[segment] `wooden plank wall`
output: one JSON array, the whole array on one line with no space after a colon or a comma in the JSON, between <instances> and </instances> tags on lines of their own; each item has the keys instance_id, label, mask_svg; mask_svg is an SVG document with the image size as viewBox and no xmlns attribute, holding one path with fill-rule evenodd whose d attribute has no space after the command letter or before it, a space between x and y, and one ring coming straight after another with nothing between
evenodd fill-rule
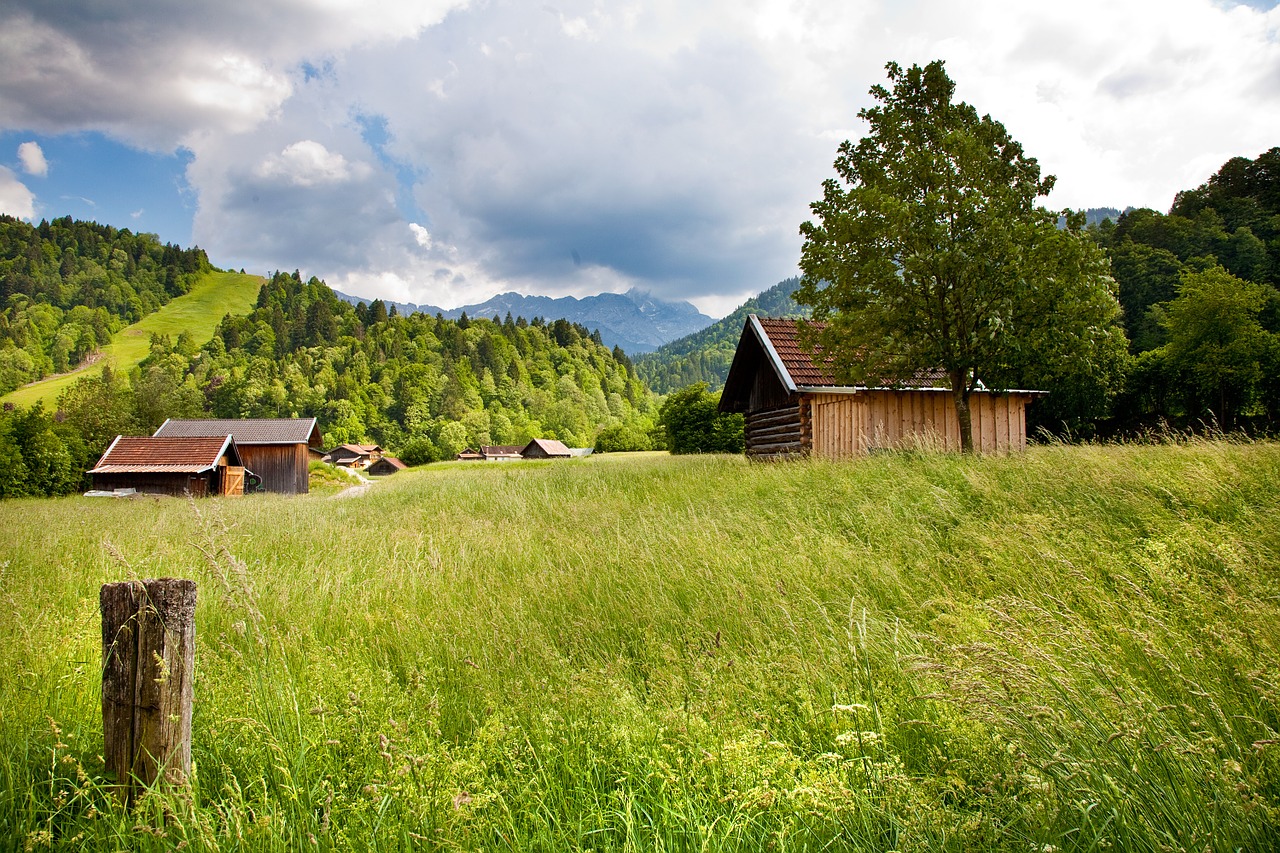
<instances>
[{"instance_id":1,"label":"wooden plank wall","mask_svg":"<svg viewBox=\"0 0 1280 853\"><path fill-rule=\"evenodd\" d=\"M238 447L244 466L262 478L264 489L269 492L289 494L308 494L308 456L306 444L286 445L244 445Z\"/></svg>"},{"instance_id":2,"label":"wooden plank wall","mask_svg":"<svg viewBox=\"0 0 1280 853\"><path fill-rule=\"evenodd\" d=\"M815 456L832 459L862 455L878 449L929 449L955 451L960 449L959 426L950 392L908 391L868 391L850 395L816 394L812 396L812 451ZM1025 398L1021 396L974 393L970 399L975 450L991 453L1025 449Z\"/></svg>"}]
</instances>

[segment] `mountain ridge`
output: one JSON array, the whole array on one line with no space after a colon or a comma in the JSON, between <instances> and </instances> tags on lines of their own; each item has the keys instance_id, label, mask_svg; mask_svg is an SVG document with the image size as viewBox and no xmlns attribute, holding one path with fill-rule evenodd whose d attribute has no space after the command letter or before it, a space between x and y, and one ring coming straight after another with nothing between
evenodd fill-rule
<instances>
[{"instance_id":1,"label":"mountain ridge","mask_svg":"<svg viewBox=\"0 0 1280 853\"><path fill-rule=\"evenodd\" d=\"M464 312L470 317L502 317L507 313L528 318L563 319L599 331L606 345L621 347L625 352L637 354L651 352L664 344L710 326L715 321L688 302L663 300L635 287L624 293L603 293L587 297L526 295L510 291L498 294L483 302L447 309L428 304L407 303L383 300L384 304L403 314L422 313L458 320ZM373 300L333 290L338 298L351 304L371 304Z\"/></svg>"}]
</instances>

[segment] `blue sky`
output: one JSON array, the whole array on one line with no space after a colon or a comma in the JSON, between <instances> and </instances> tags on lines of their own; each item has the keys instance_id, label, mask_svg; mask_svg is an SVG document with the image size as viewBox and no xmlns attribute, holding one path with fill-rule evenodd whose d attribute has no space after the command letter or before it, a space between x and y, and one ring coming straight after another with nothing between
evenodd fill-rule
<instances>
[{"instance_id":1,"label":"blue sky","mask_svg":"<svg viewBox=\"0 0 1280 853\"><path fill-rule=\"evenodd\" d=\"M20 173L25 171L18 149L24 143L36 142L48 164L46 174L22 174L22 180L40 202L41 216L67 216L159 235L163 241L186 246L192 245L192 222L198 197L186 179L186 170L193 156L183 148L173 153L141 151L94 131L52 135L8 131L0 134L0 151L9 155L0 164Z\"/></svg>"},{"instance_id":2,"label":"blue sky","mask_svg":"<svg viewBox=\"0 0 1280 853\"><path fill-rule=\"evenodd\" d=\"M638 288L719 314L797 270L800 225L829 175L838 142L863 133L857 114L890 59L906 64L945 59L961 98L999 119L1058 182L1046 206L1169 206L1176 191L1200 184L1231 156L1252 157L1280 143L1280 15L1274 2L1211 0L1080 0L1071 4L937 0L637 0L621 5L578 0L543 5L494 0L219 0L177 5L156 0L8 0L0 15L0 211L30 219L68 215L158 234L165 241L200 245L223 268L303 270L346 292L448 306L481 300L502 290L573 296Z\"/></svg>"}]
</instances>

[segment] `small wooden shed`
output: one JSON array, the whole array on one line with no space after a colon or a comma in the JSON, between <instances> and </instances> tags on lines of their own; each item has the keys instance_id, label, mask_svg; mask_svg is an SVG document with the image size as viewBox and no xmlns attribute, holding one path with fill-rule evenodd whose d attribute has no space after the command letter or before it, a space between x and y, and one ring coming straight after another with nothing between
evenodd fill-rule
<instances>
[{"instance_id":1,"label":"small wooden shed","mask_svg":"<svg viewBox=\"0 0 1280 853\"><path fill-rule=\"evenodd\" d=\"M408 468L402 461L397 458L384 455L368 466L366 470L370 475L383 476L387 476Z\"/></svg>"},{"instance_id":2,"label":"small wooden shed","mask_svg":"<svg viewBox=\"0 0 1280 853\"><path fill-rule=\"evenodd\" d=\"M959 425L952 393L941 371L922 371L901 387L872 387L837 384L829 363L800 345L797 320L761 318L753 314L747 318L721 397L720 411L744 413L747 457L765 459L805 456L836 459L863 455L881 449L898 449L922 446L960 450ZM979 390L970 395L974 448L983 452L1003 452L1026 449L1025 406L1043 391L988 392Z\"/></svg>"},{"instance_id":3,"label":"small wooden shed","mask_svg":"<svg viewBox=\"0 0 1280 853\"><path fill-rule=\"evenodd\" d=\"M481 453L486 461L504 461L519 460L523 458L521 454L524 446L516 445L509 445L495 446L481 446Z\"/></svg>"},{"instance_id":4,"label":"small wooden shed","mask_svg":"<svg viewBox=\"0 0 1280 853\"><path fill-rule=\"evenodd\" d=\"M382 449L379 445L343 444L335 448L327 454L327 460L332 464L355 468L363 468L367 467L382 456Z\"/></svg>"},{"instance_id":5,"label":"small wooden shed","mask_svg":"<svg viewBox=\"0 0 1280 853\"><path fill-rule=\"evenodd\" d=\"M521 451L522 458L529 459L568 458L572 455L569 448L560 441L551 439L532 439Z\"/></svg>"},{"instance_id":6,"label":"small wooden shed","mask_svg":"<svg viewBox=\"0 0 1280 853\"><path fill-rule=\"evenodd\" d=\"M195 438L229 434L233 436L247 468L260 477L264 491L288 494L304 494L309 492L309 447L320 448L323 443L315 418L290 419L230 419L166 420L156 432L154 437Z\"/></svg>"},{"instance_id":7,"label":"small wooden shed","mask_svg":"<svg viewBox=\"0 0 1280 853\"><path fill-rule=\"evenodd\" d=\"M245 467L231 434L219 436L190 438L127 437L118 435L90 473L95 490L106 491L132 489L140 493L179 496L187 494L199 497L215 495L239 496L244 494Z\"/></svg>"}]
</instances>

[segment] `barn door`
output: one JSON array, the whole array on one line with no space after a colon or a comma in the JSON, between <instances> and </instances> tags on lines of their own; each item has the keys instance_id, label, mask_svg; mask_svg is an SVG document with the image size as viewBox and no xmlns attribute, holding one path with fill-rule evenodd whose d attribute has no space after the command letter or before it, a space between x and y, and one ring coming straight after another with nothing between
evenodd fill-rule
<instances>
[{"instance_id":1,"label":"barn door","mask_svg":"<svg viewBox=\"0 0 1280 853\"><path fill-rule=\"evenodd\" d=\"M231 496L242 496L244 493L245 475L245 469L240 466L228 466L223 468L222 489L221 494Z\"/></svg>"}]
</instances>

